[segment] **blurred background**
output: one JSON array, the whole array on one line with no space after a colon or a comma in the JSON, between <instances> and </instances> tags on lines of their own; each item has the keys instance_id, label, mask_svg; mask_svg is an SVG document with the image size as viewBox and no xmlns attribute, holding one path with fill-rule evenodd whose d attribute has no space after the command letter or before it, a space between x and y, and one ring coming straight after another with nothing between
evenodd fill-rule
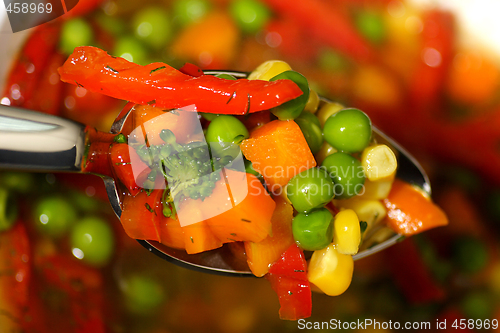
<instances>
[{"instance_id":1,"label":"blurred background","mask_svg":"<svg viewBox=\"0 0 500 333\"><path fill-rule=\"evenodd\" d=\"M313 314L309 321L373 319L382 322L435 323L446 319L449 332L454 320L500 319L500 267L499 248L500 196L500 46L494 14L496 2L448 1L444 7L432 2L388 0L144 0L81 0L75 8L58 19L18 34L1 34L0 103L14 105L73 119L106 131L125 103L60 82L56 70L77 45L94 45L139 64L161 61L178 68L188 61L204 69L227 69L250 71L266 60L281 59L306 76L317 93L348 106L355 106L369 114L374 124L405 146L421 162L431 179L434 201L446 211L451 225L412 237L376 255L356 262L352 286L338 298L313 293ZM156 258L126 236L111 209L100 178L88 175L0 173L0 332L126 332L137 333L198 332L300 332L297 323L278 320L279 301L266 279L220 277L186 270ZM99 238L80 261L71 251L72 244L84 232Z\"/></svg>"}]
</instances>

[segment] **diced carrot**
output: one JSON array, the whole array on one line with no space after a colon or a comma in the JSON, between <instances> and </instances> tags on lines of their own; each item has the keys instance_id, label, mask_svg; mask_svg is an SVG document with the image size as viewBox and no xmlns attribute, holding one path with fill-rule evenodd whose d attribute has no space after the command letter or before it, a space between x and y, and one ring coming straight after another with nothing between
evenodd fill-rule
<instances>
[{"instance_id":1,"label":"diced carrot","mask_svg":"<svg viewBox=\"0 0 500 333\"><path fill-rule=\"evenodd\" d=\"M220 174L220 180L215 183L215 187L209 197L205 198L204 200L200 199L195 200L188 198L184 199L176 206L177 216L182 227L190 224L194 224L204 220L206 220L227 210L232 208L231 199L221 171Z\"/></svg>"},{"instance_id":2,"label":"diced carrot","mask_svg":"<svg viewBox=\"0 0 500 333\"><path fill-rule=\"evenodd\" d=\"M179 58L195 62L203 68L226 68L234 57L239 36L239 32L234 22L228 14L220 11L214 11L195 23L190 25L179 33L171 48L172 53Z\"/></svg>"},{"instance_id":3,"label":"diced carrot","mask_svg":"<svg viewBox=\"0 0 500 333\"><path fill-rule=\"evenodd\" d=\"M316 166L316 162L298 125L293 121L285 121L275 120L260 127L252 132L249 139L243 141L240 147L245 157L252 162L253 166L258 172L262 174L271 192L279 192L282 186L286 185L291 178L302 171L310 168Z\"/></svg>"},{"instance_id":4,"label":"diced carrot","mask_svg":"<svg viewBox=\"0 0 500 333\"><path fill-rule=\"evenodd\" d=\"M448 224L448 219L443 211L418 189L406 182L396 179L393 184L390 192L388 198L384 199L383 202L387 209L387 216L386 218L388 226L398 233L404 235L411 235L419 233L426 230L440 226L444 226Z\"/></svg>"},{"instance_id":5,"label":"diced carrot","mask_svg":"<svg viewBox=\"0 0 500 333\"><path fill-rule=\"evenodd\" d=\"M122 212L120 220L125 231L129 237L136 239L140 239L160 241L159 221L162 215L162 210L161 199L163 194L163 190L154 190L150 193L143 191L134 196L130 195L126 195L123 199L123 203Z\"/></svg>"},{"instance_id":6,"label":"diced carrot","mask_svg":"<svg viewBox=\"0 0 500 333\"><path fill-rule=\"evenodd\" d=\"M190 254L198 253L214 249L221 247L223 243L212 233L204 218L204 211L210 207L204 203L205 201L189 199L185 199L177 208L177 217L183 232L184 242L186 252ZM214 191L211 195L218 196L218 191Z\"/></svg>"},{"instance_id":7,"label":"diced carrot","mask_svg":"<svg viewBox=\"0 0 500 333\"><path fill-rule=\"evenodd\" d=\"M173 218L169 218L162 216L159 226L160 234L160 239L161 243L172 248L181 249L185 249L185 243L184 232L180 224L178 219Z\"/></svg>"},{"instance_id":8,"label":"diced carrot","mask_svg":"<svg viewBox=\"0 0 500 333\"><path fill-rule=\"evenodd\" d=\"M230 206L216 215L206 220L212 231L222 242L243 241L247 241L258 242L266 238L271 233L271 219L276 205L274 201L264 188L256 176L247 173L224 169L224 177L225 183L219 183L226 188L230 199ZM212 206L220 204L208 197L205 204Z\"/></svg>"},{"instance_id":9,"label":"diced carrot","mask_svg":"<svg viewBox=\"0 0 500 333\"><path fill-rule=\"evenodd\" d=\"M142 136L147 132L147 142L151 145L155 145L164 144L164 141L160 138L160 134L163 129L168 129L172 131L176 137L178 143L184 144L199 139L203 135L200 123L195 112L181 111L175 111L165 110L161 108L148 105L136 105L133 112L136 131L134 132L136 136ZM145 141L144 137L139 137L137 140Z\"/></svg>"},{"instance_id":10,"label":"diced carrot","mask_svg":"<svg viewBox=\"0 0 500 333\"><path fill-rule=\"evenodd\" d=\"M135 151L128 144L122 143L115 143L110 146L109 153L112 167L118 179L125 185L132 195L136 195L141 189L143 184L151 170L139 157Z\"/></svg>"},{"instance_id":11,"label":"diced carrot","mask_svg":"<svg viewBox=\"0 0 500 333\"><path fill-rule=\"evenodd\" d=\"M293 209L292 205L280 196L275 197L276 207L271 219L272 229L272 234L260 242L244 242L248 265L253 274L258 277L264 276L268 271L270 266L281 257L281 256L294 242L291 225L293 217Z\"/></svg>"},{"instance_id":12,"label":"diced carrot","mask_svg":"<svg viewBox=\"0 0 500 333\"><path fill-rule=\"evenodd\" d=\"M267 237L271 230L271 218L276 204L259 181L254 175L227 169L221 172L221 178L217 183L211 195L203 200L184 199L177 207L177 216L181 227L184 233L185 246L187 253L197 253L220 247L224 243L238 241L259 241Z\"/></svg>"},{"instance_id":13,"label":"diced carrot","mask_svg":"<svg viewBox=\"0 0 500 333\"><path fill-rule=\"evenodd\" d=\"M190 254L198 253L202 252L207 251L221 247L223 243L211 232L210 228L205 221L202 221L197 223L182 227L184 234L184 239L186 252Z\"/></svg>"}]
</instances>

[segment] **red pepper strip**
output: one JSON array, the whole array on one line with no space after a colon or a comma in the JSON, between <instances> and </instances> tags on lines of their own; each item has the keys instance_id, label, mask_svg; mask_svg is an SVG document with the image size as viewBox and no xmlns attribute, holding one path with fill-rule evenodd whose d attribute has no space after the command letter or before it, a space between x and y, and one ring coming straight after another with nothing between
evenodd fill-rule
<instances>
[{"instance_id":1,"label":"red pepper strip","mask_svg":"<svg viewBox=\"0 0 500 333\"><path fill-rule=\"evenodd\" d=\"M276 12L297 22L303 29L308 31L315 37L322 42L359 61L366 61L374 58L375 53L367 41L363 38L345 13L330 5L327 1L317 0L262 0L267 4Z\"/></svg>"},{"instance_id":2,"label":"red pepper strip","mask_svg":"<svg viewBox=\"0 0 500 333\"><path fill-rule=\"evenodd\" d=\"M32 272L31 267L31 250L27 233L23 223L19 220L12 228L7 231L0 232L0 313L0 327L7 330L8 325L6 323L13 319L16 321L24 321L24 309L29 303L29 286L31 279ZM5 316L4 312L9 314Z\"/></svg>"},{"instance_id":3,"label":"red pepper strip","mask_svg":"<svg viewBox=\"0 0 500 333\"><path fill-rule=\"evenodd\" d=\"M297 320L303 318L307 318L311 316L312 306L312 300L310 284L307 278L307 264L302 251L295 243L284 252L279 260L272 264L266 277L270 282L273 289L278 294L280 305L279 315L281 319L288 320Z\"/></svg>"},{"instance_id":4,"label":"red pepper strip","mask_svg":"<svg viewBox=\"0 0 500 333\"><path fill-rule=\"evenodd\" d=\"M122 213L120 220L124 229L128 236L134 239L140 239L160 241L160 220L163 213L161 201L163 193L163 190L154 190L150 193L143 191L139 192L136 196L128 195L124 196L123 200Z\"/></svg>"},{"instance_id":5,"label":"red pepper strip","mask_svg":"<svg viewBox=\"0 0 500 333\"><path fill-rule=\"evenodd\" d=\"M110 142L95 142L90 144L84 157L82 167L82 172L86 173L90 173L112 177L114 176L111 165L109 159Z\"/></svg>"},{"instance_id":6,"label":"red pepper strip","mask_svg":"<svg viewBox=\"0 0 500 333\"><path fill-rule=\"evenodd\" d=\"M411 238L409 238L389 248L384 252L387 257L388 264L397 285L409 301L413 303L424 303L441 300L445 296L443 288L433 279L429 270L421 258L417 248Z\"/></svg>"},{"instance_id":7,"label":"red pepper strip","mask_svg":"<svg viewBox=\"0 0 500 333\"><path fill-rule=\"evenodd\" d=\"M40 79L44 69L50 61L56 49L59 38L60 25L50 23L46 23L36 27L25 43L19 54L11 70L6 83L5 89L2 95L8 98L11 106L24 106L24 103L30 100L37 89L40 89Z\"/></svg>"},{"instance_id":8,"label":"red pepper strip","mask_svg":"<svg viewBox=\"0 0 500 333\"><path fill-rule=\"evenodd\" d=\"M244 114L269 109L299 96L303 93L296 84L289 80L279 80L271 82L259 80L227 80L208 75L194 77L184 74L165 63L155 63L143 66L132 63L122 58L117 58L109 55L104 51L94 47L77 47L59 71L62 81L82 86L88 90L102 93L119 99L131 101L140 104L148 104L168 109L174 109L194 105L193 111L228 114Z\"/></svg>"},{"instance_id":9,"label":"red pepper strip","mask_svg":"<svg viewBox=\"0 0 500 333\"><path fill-rule=\"evenodd\" d=\"M453 59L455 43L455 38L454 17L452 13L438 10L433 10L424 13L422 17L423 21L423 30L421 34L421 45L420 49L421 57L414 72L414 76L409 87L411 101L420 107L419 111L424 112L429 110L428 105L435 102L442 93L448 71Z\"/></svg>"},{"instance_id":10,"label":"red pepper strip","mask_svg":"<svg viewBox=\"0 0 500 333\"><path fill-rule=\"evenodd\" d=\"M134 149L131 149L129 145L124 143L119 144L112 144L109 153L112 167L116 174L116 176L126 187L132 195L138 194L142 187L137 183L143 184L151 170L138 156Z\"/></svg>"},{"instance_id":11,"label":"red pepper strip","mask_svg":"<svg viewBox=\"0 0 500 333\"><path fill-rule=\"evenodd\" d=\"M46 304L43 309L45 311L50 311L45 318L45 325L51 332L94 332L98 333L105 332L103 317L103 281L101 273L96 269L83 264L73 257L58 255L40 257L36 262L36 266L41 275L42 286L48 286L47 290L54 294L54 290L63 292L66 297L61 299L59 304L55 304L57 311L53 309L48 309ZM42 296L45 289L41 288Z\"/></svg>"},{"instance_id":12,"label":"red pepper strip","mask_svg":"<svg viewBox=\"0 0 500 333\"><path fill-rule=\"evenodd\" d=\"M33 110L35 110L54 115L60 115L61 101L65 84L59 80L59 76L57 70L64 62L65 56L59 53L55 53L48 62L46 66L43 70L40 77L36 88L32 96L29 100L25 100L23 107Z\"/></svg>"}]
</instances>

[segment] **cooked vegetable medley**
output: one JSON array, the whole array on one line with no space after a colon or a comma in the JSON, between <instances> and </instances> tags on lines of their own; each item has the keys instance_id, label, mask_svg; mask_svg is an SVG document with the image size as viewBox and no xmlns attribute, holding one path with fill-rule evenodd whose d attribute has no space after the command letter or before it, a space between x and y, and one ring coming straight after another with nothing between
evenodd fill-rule
<instances>
[{"instance_id":1,"label":"cooked vegetable medley","mask_svg":"<svg viewBox=\"0 0 500 333\"><path fill-rule=\"evenodd\" d=\"M121 221L126 232L131 238L157 241L192 254L217 249L226 243L243 242L246 249L272 238L274 243L261 246L260 252L279 245L283 252L277 252L278 257L259 258L253 255L247 256L248 265L257 277L265 274L291 276L291 280L285 283L282 279L269 278L280 298L282 319L297 320L311 316L310 282L328 295L337 295L346 290L352 277L353 258L362 244L362 230L369 239L374 231L389 227L406 236L448 223L446 216L420 191L408 184L400 185L406 188L396 198L390 190L382 199L386 206L362 215L367 221L360 219L355 210L336 205L334 200L355 200L364 196L364 180L389 179L389 186L395 179L397 160L391 148L377 143L369 117L357 108L338 108L327 117L323 126L315 114L318 108L331 103L324 100L314 108L305 109L311 95L307 78L289 69L280 73L280 68L290 67L276 61L263 64L248 77L270 77L268 81L282 84L270 87L263 79L237 79L225 76L212 79L198 70L193 77L171 68L166 75L148 67L165 69L167 65L159 63L139 69L137 65L111 57L94 47L78 47L58 71L65 81L110 94L117 77L126 82L136 82L137 88L153 86L169 92L177 90L190 95L172 95L161 99L152 94L150 104L133 106L125 128L109 145L112 175L107 167L102 170L96 167L105 163L92 159L93 151L102 144L88 137L87 167L82 170L116 177L126 188ZM203 91L218 93L223 86L234 90L226 105L244 92L250 104L268 106L263 110L252 111L249 105L244 116L239 108L224 110L198 92L201 82L191 91L182 88L185 82L203 81ZM278 196L294 208L288 210L288 234L275 235L273 219ZM399 203L412 193L420 210L425 213L413 215ZM332 148L319 164L313 155L323 138ZM95 68L112 68L109 79L101 79L97 85L93 84ZM299 280L290 272L273 273L275 266L284 264L290 270L304 272ZM267 113L267 120L256 125L249 121L252 112ZM311 262L306 269L303 251L313 251ZM291 293L295 287L304 303L292 295L281 297L283 292ZM196 111L213 115L202 122ZM299 86L302 94L290 96L293 86ZM260 89L253 94L254 82L259 82ZM245 165L252 165L253 173L247 173ZM265 261L256 266L253 261ZM302 128L295 120L302 120ZM104 153L99 158L108 158Z\"/></svg>"},{"instance_id":2,"label":"cooked vegetable medley","mask_svg":"<svg viewBox=\"0 0 500 333\"><path fill-rule=\"evenodd\" d=\"M0 330L16 332L99 332L122 333L213 332L297 332L306 329L340 329L352 321L432 323L447 321L447 329L499 329L500 271L498 236L500 166L498 112L500 71L495 54L484 52L479 40L463 41L459 18L438 7L418 8L411 1L233 0L82 0L62 17L32 29L10 69L4 58L0 69L1 103L66 117L88 125L88 151L83 167L88 172L110 175L119 180L124 210L120 225L111 210L100 178L95 176L45 175L0 171ZM148 239L185 253L202 255L210 248L230 253L261 279L238 279L202 274L160 261L137 244L132 238ZM419 190L394 176L400 167L396 151L372 134L372 123L394 138L417 157L431 178L434 204ZM93 55L81 61L77 72L69 73L62 82L58 70L78 46L97 46ZM405 240L369 258L353 261L354 256L398 233ZM121 135L107 133L126 100L133 111ZM247 81L230 75L203 75L209 69L232 69L248 73ZM10 34L0 34L3 58L10 46ZM99 53L103 60L97 68L84 68ZM446 228L434 228L444 223L443 210L451 221ZM207 97L201 102L198 90L200 81ZM278 320L310 317L293 323ZM186 89L166 93L165 87ZM274 86L272 98L264 94ZM84 80L71 81L86 72Z\"/></svg>"}]
</instances>

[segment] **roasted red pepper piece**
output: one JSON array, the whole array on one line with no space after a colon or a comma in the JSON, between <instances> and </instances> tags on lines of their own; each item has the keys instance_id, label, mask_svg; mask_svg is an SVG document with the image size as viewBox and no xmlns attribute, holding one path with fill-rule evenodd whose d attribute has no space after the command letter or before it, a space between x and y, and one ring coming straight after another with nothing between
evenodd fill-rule
<instances>
[{"instance_id":1,"label":"roasted red pepper piece","mask_svg":"<svg viewBox=\"0 0 500 333\"><path fill-rule=\"evenodd\" d=\"M31 98L25 101L22 106L26 108L54 115L60 115L61 101L65 84L59 80L59 76L56 70L64 63L65 57L59 53L54 53L47 63L41 74L37 85L36 86Z\"/></svg>"},{"instance_id":2,"label":"roasted red pepper piece","mask_svg":"<svg viewBox=\"0 0 500 333\"><path fill-rule=\"evenodd\" d=\"M101 333L105 332L103 317L104 308L103 303L103 290L104 284L101 273L96 269L83 264L75 258L61 255L44 256L36 259L36 267L43 285L47 287L49 292L54 293L54 291L63 292L66 297L57 299L59 303L50 305L58 307L56 312L54 309L47 309L47 304L39 311L48 311L44 325L49 331L74 332L89 332ZM47 292L47 290L41 288L40 293Z\"/></svg>"},{"instance_id":3,"label":"roasted red pepper piece","mask_svg":"<svg viewBox=\"0 0 500 333\"><path fill-rule=\"evenodd\" d=\"M109 158L110 142L95 142L89 144L85 155L83 159L82 168L82 172L113 177L113 174Z\"/></svg>"},{"instance_id":4,"label":"roasted red pepper piece","mask_svg":"<svg viewBox=\"0 0 500 333\"><path fill-rule=\"evenodd\" d=\"M184 74L168 65L163 63L155 63L143 66L132 63L122 58L117 58L109 55L104 51L94 47L77 47L59 71L62 81L82 86L88 90L102 93L119 99L131 101L140 104L148 104L167 109L181 108L194 105L193 111L228 114L244 114L269 109L299 96L303 93L296 84L289 80L279 80L271 82L258 80L227 80L208 75L194 77Z\"/></svg>"},{"instance_id":5,"label":"roasted red pepper piece","mask_svg":"<svg viewBox=\"0 0 500 333\"><path fill-rule=\"evenodd\" d=\"M306 30L320 41L359 61L366 61L374 58L374 51L369 44L360 34L356 29L353 23L343 11L339 10L328 3L328 1L316 0L296 0L292 1L284 0L264 0L274 11L297 22L304 30Z\"/></svg>"},{"instance_id":6,"label":"roasted red pepper piece","mask_svg":"<svg viewBox=\"0 0 500 333\"><path fill-rule=\"evenodd\" d=\"M112 144L110 150L110 159L112 167L116 174L116 176L127 188L132 195L137 195L143 186L140 186L147 177L151 170L138 156L134 149L130 149L129 145L124 143L119 144Z\"/></svg>"},{"instance_id":7,"label":"roasted red pepper piece","mask_svg":"<svg viewBox=\"0 0 500 333\"><path fill-rule=\"evenodd\" d=\"M284 252L279 260L272 264L266 277L271 283L273 289L278 294L280 305L279 315L281 319L288 320L295 320L310 317L312 309L312 300L310 284L307 278L307 264L302 251L295 243Z\"/></svg>"},{"instance_id":8,"label":"roasted red pepper piece","mask_svg":"<svg viewBox=\"0 0 500 333\"><path fill-rule=\"evenodd\" d=\"M30 299L30 293L29 288L32 277L31 262L31 251L26 230L22 222L18 221L10 230L6 231L0 232L0 273L0 307L0 327L7 331L17 331L24 322L27 309Z\"/></svg>"}]
</instances>

